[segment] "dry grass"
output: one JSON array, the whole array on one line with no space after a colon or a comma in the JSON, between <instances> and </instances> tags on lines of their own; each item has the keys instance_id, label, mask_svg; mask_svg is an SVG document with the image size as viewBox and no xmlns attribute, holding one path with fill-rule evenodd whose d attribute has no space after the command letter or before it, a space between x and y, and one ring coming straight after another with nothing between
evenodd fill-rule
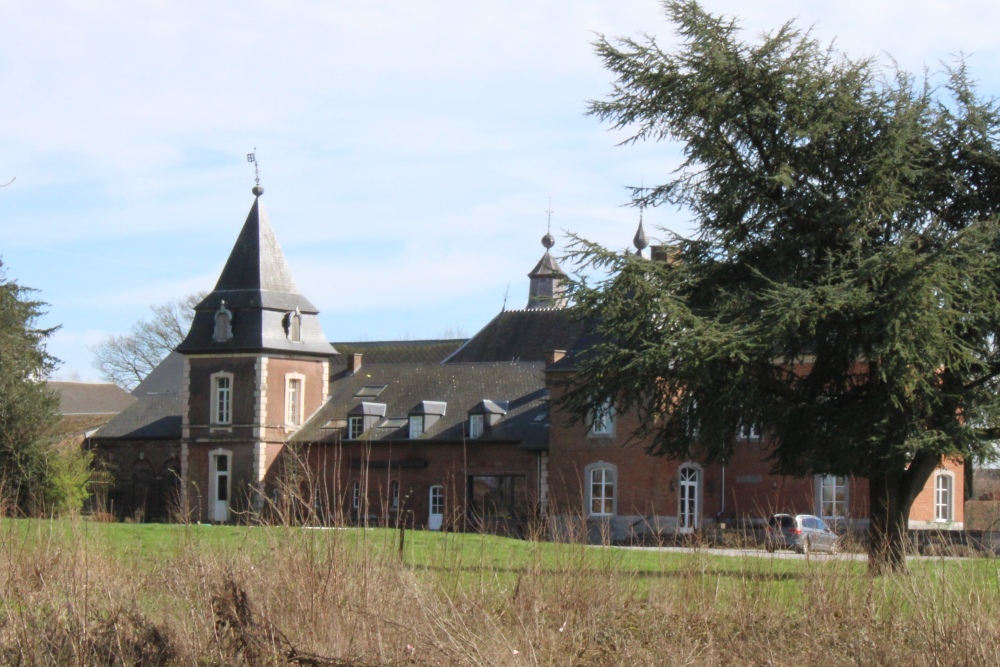
<instances>
[{"instance_id":1,"label":"dry grass","mask_svg":"<svg viewBox=\"0 0 1000 667\"><path fill-rule=\"evenodd\" d=\"M290 528L146 527L81 522L5 521L0 528L0 664L150 665L764 665L1000 665L1000 592L995 561L923 561L906 577L867 578L863 563L657 553L526 542L473 535L408 533L404 557L400 559L397 532L386 530L310 530Z\"/></svg>"}]
</instances>

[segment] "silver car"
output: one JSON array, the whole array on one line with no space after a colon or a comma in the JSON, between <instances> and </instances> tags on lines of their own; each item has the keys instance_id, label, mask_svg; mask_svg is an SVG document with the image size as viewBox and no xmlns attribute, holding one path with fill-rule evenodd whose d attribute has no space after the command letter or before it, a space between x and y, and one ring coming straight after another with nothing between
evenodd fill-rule
<instances>
[{"instance_id":1,"label":"silver car","mask_svg":"<svg viewBox=\"0 0 1000 667\"><path fill-rule=\"evenodd\" d=\"M816 516L801 514L797 515L783 514L775 514L768 519L765 542L766 548L770 552L780 548L789 548L799 553L808 553L813 550L834 553L838 550L838 535L830 530L823 520Z\"/></svg>"}]
</instances>

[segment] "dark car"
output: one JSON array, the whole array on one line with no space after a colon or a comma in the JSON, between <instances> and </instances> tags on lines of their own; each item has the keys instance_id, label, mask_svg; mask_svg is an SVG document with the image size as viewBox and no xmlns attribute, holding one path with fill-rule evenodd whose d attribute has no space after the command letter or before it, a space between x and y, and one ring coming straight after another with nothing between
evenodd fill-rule
<instances>
[{"instance_id":1,"label":"dark car","mask_svg":"<svg viewBox=\"0 0 1000 667\"><path fill-rule=\"evenodd\" d=\"M838 550L838 535L830 530L823 520L816 516L801 514L797 515L783 514L775 514L768 519L765 542L767 550L771 552L780 548L789 548L799 553L808 553L813 550L834 553Z\"/></svg>"}]
</instances>

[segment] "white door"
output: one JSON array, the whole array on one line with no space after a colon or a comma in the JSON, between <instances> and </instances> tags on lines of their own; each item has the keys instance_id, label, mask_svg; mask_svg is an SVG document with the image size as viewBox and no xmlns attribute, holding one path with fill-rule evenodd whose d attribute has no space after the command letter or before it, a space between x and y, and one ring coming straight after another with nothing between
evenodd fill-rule
<instances>
[{"instance_id":1,"label":"white door","mask_svg":"<svg viewBox=\"0 0 1000 667\"><path fill-rule=\"evenodd\" d=\"M429 500L429 509L428 528L431 530L441 530L443 519L444 501L443 486L436 485L430 487Z\"/></svg>"},{"instance_id":2,"label":"white door","mask_svg":"<svg viewBox=\"0 0 1000 667\"><path fill-rule=\"evenodd\" d=\"M697 528L699 516L698 499L699 472L696 467L686 466L680 469L679 474L680 484L679 489L680 495L679 504L678 528L680 533L692 533Z\"/></svg>"},{"instance_id":3,"label":"white door","mask_svg":"<svg viewBox=\"0 0 1000 667\"><path fill-rule=\"evenodd\" d=\"M212 470L214 485L214 492L212 497L211 514L211 520L219 522L229 521L229 486L230 464L228 454L216 454L214 458L214 463Z\"/></svg>"}]
</instances>

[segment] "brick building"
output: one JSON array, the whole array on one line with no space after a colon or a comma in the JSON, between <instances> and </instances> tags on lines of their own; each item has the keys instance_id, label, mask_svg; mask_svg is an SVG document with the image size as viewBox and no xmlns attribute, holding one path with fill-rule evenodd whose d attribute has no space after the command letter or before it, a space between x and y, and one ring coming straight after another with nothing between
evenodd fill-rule
<instances>
[{"instance_id":1,"label":"brick building","mask_svg":"<svg viewBox=\"0 0 1000 667\"><path fill-rule=\"evenodd\" d=\"M99 457L117 480L107 500L116 512L164 519L172 506L189 519L220 522L256 519L268 512L293 508L297 516L332 522L406 524L418 527L520 532L533 520L546 518L555 529L578 528L596 539L628 540L646 533L691 533L720 520L760 518L773 511L814 513L844 525L862 526L868 517L865 481L832 477L784 478L769 474L767 440L746 432L726 466L648 456L641 443L627 444L633 417L607 408L589 425L572 424L558 409L559 379L572 371L572 351L585 347L584 328L565 304L565 276L550 251L555 239L543 236L544 255L529 275L529 299L524 310L504 310L468 340L329 343L320 326L317 309L298 291L262 205L258 185L251 210L214 290L199 304L187 339L133 392L138 400L93 436ZM946 463L931 479L912 509L911 527L962 527L963 466ZM634 241L641 251L647 245L641 226ZM154 480L136 495L136 479Z\"/></svg>"}]
</instances>

